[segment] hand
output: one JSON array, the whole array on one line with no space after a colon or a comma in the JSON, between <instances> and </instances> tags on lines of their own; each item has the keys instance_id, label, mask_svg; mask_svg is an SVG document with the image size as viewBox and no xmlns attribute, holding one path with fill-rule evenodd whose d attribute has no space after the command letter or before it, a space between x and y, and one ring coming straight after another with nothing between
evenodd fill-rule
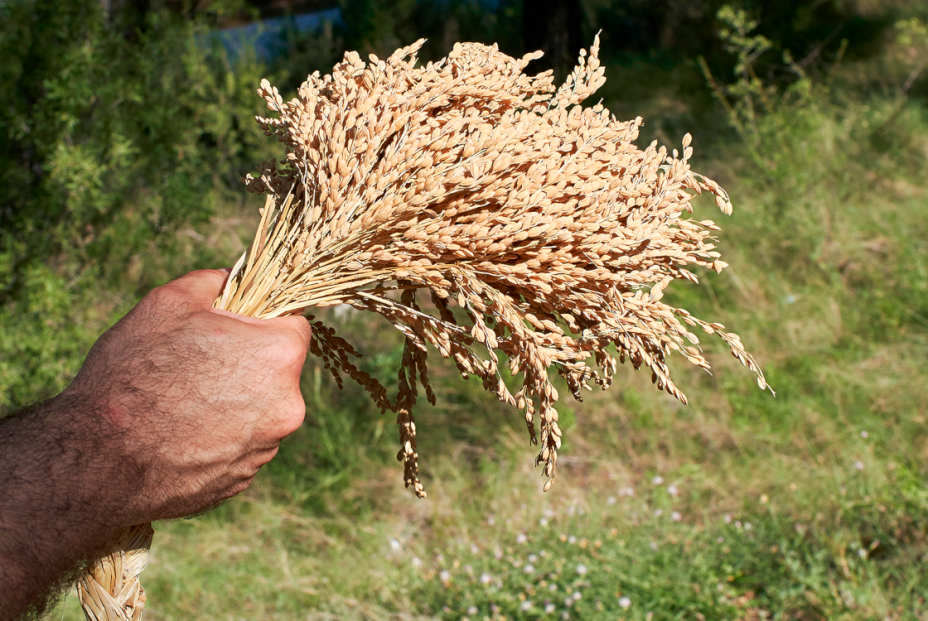
<instances>
[{"instance_id":1,"label":"hand","mask_svg":"<svg viewBox=\"0 0 928 621\"><path fill-rule=\"evenodd\" d=\"M93 405L76 409L84 416L102 417L104 424L115 432L109 448L122 465L126 489L116 490L126 525L199 513L246 489L260 468L274 457L282 439L301 426L306 408L299 389L300 374L308 350L311 332L307 320L298 316L262 320L243 317L210 308L228 275L224 270L200 270L155 289L95 343L78 375L62 396Z\"/></svg>"},{"instance_id":2,"label":"hand","mask_svg":"<svg viewBox=\"0 0 928 621\"><path fill-rule=\"evenodd\" d=\"M41 614L49 596L87 559L93 559L127 526L198 513L247 488L261 466L274 456L281 440L300 426L305 410L298 383L310 340L310 328L303 317L257 320L210 308L228 274L221 270L195 271L149 293L135 308L97 341L73 383L60 395L0 421L0 621L15 619L28 610Z\"/></svg>"}]
</instances>

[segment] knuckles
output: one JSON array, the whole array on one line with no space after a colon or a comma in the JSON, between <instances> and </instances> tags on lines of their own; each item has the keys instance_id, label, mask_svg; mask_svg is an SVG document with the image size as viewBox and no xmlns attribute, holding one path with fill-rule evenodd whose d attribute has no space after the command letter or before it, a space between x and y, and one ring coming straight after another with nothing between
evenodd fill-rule
<instances>
[{"instance_id":1,"label":"knuckles","mask_svg":"<svg viewBox=\"0 0 928 621\"><path fill-rule=\"evenodd\" d=\"M306 349L298 342L291 338L280 338L268 352L276 367L289 371L293 371L298 376L303 366L306 356Z\"/></svg>"},{"instance_id":2,"label":"knuckles","mask_svg":"<svg viewBox=\"0 0 928 621\"><path fill-rule=\"evenodd\" d=\"M185 292L172 282L152 290L143 298L142 305L155 313L182 308L185 304Z\"/></svg>"},{"instance_id":3,"label":"knuckles","mask_svg":"<svg viewBox=\"0 0 928 621\"><path fill-rule=\"evenodd\" d=\"M290 435L299 429L302 424L305 417L306 409L304 401L301 396L290 400L282 408L280 415L280 422L278 432L282 438Z\"/></svg>"}]
</instances>

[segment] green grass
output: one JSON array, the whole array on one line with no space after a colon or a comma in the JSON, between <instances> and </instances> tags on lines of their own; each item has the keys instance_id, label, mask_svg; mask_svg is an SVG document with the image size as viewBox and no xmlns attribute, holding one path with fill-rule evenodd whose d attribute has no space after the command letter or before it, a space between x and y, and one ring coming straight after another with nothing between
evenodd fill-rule
<instances>
[{"instance_id":1,"label":"green grass","mask_svg":"<svg viewBox=\"0 0 928 621\"><path fill-rule=\"evenodd\" d=\"M544 495L521 419L437 359L432 366L440 407L418 407L421 464L429 499L421 501L402 488L393 421L379 415L356 386L339 392L312 359L303 377L308 419L247 493L202 517L158 525L151 562L143 580L149 593L148 619L642 619L928 619L928 200L928 118L923 105L876 97L862 99L818 90L785 101L761 120L758 142L712 144L709 132L696 132L696 169L711 172L733 194L735 216L723 220L708 201L698 201L696 216L721 221L720 249L732 267L721 275L701 274L701 285L674 284L674 302L737 332L762 365L777 397L759 391L750 376L709 337L702 340L715 369L713 376L674 364L688 408L655 391L645 376L624 368L611 390L564 406L565 445L556 486ZM328 320L365 352L364 367L389 383L398 362L399 338L376 318L328 314ZM208 256L221 256L238 238L226 235L210 238ZM55 611L54 618L81 619L73 596ZM686 115L671 109L667 129ZM700 160L700 139L714 157Z\"/></svg>"}]
</instances>

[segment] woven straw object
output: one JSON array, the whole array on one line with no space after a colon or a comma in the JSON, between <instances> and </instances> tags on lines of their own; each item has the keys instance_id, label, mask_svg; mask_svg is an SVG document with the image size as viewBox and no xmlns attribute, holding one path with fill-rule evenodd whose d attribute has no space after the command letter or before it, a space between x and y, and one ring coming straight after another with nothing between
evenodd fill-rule
<instances>
[{"instance_id":1,"label":"woven straw object","mask_svg":"<svg viewBox=\"0 0 928 621\"><path fill-rule=\"evenodd\" d=\"M146 567L148 560L148 555L154 532L150 524L143 524L126 529L113 544L111 550L104 556L93 564L89 572L78 581L77 588L79 600L87 618L91 621L137 621L141 619L146 600L146 594L141 585L139 576Z\"/></svg>"},{"instance_id":2,"label":"woven straw object","mask_svg":"<svg viewBox=\"0 0 928 621\"><path fill-rule=\"evenodd\" d=\"M258 91L277 118L257 118L266 132L284 145L287 158L262 165L259 174L246 180L249 191L267 195L254 242L236 264L215 307L260 319L303 312L308 308L343 304L380 314L406 338L394 399L380 382L354 364L360 352L313 316L311 350L340 383L346 375L360 384L381 410L396 413L405 485L425 497L418 475L417 430L412 411L420 392L435 404L425 362L430 351L452 360L464 377L476 376L499 400L521 411L549 490L563 437L558 425L556 376L576 400L593 385L608 388L620 362L649 369L655 386L685 403L686 398L671 379L667 359L673 353L708 371L709 365L690 326L722 339L737 360L756 374L760 389L768 388L762 372L736 335L667 303L662 293L673 280L698 281L690 266L724 270L711 234L719 228L711 221L690 219L692 196L709 192L723 213L731 213L730 201L721 186L690 170L691 138L685 135L679 153L653 143L642 150L635 145L641 119L620 123L600 104L586 108L579 105L605 82L596 40L563 85L556 87L550 71L532 77L522 72L538 52L517 60L483 44L457 44L446 59L420 66L416 57L421 41L382 60L371 54L369 64L350 51L328 76L311 75L289 102L265 80ZM145 600L135 572L143 560L128 568L129 555L117 549L84 580L82 601L90 619L136 619ZM92 579L117 597L105 607Z\"/></svg>"}]
</instances>

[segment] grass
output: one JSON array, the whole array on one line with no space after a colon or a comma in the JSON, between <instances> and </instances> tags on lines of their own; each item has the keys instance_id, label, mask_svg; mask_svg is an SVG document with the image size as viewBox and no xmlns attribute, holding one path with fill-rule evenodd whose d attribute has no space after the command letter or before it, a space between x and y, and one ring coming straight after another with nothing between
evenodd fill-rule
<instances>
[{"instance_id":1,"label":"grass","mask_svg":"<svg viewBox=\"0 0 928 621\"><path fill-rule=\"evenodd\" d=\"M522 421L447 365L433 365L439 408L418 408L421 463L429 499L421 501L402 488L394 421L380 417L355 386L339 393L313 360L307 362L303 388L308 407L307 422L244 495L199 518L157 525L152 559L143 581L149 593L148 619L646 619L928 619L928 247L928 119L923 106L887 98L834 97L818 91L785 102L762 121L760 139L707 164L732 195L736 210L720 234L723 257L733 266L720 276L705 275L701 285L675 287L673 302L735 329L762 365L778 397L758 391L751 377L714 344L708 344L716 374L699 373L678 362L674 368L691 404L685 408L652 388L646 376L624 368L611 390L564 406L565 446L558 483L543 495ZM365 368L387 382L400 354L399 339L375 319L351 313L328 318L366 352ZM54 618L81 619L73 596L54 613ZM707 201L697 203L697 218L713 209ZM711 136L694 131L698 150Z\"/></svg>"}]
</instances>

